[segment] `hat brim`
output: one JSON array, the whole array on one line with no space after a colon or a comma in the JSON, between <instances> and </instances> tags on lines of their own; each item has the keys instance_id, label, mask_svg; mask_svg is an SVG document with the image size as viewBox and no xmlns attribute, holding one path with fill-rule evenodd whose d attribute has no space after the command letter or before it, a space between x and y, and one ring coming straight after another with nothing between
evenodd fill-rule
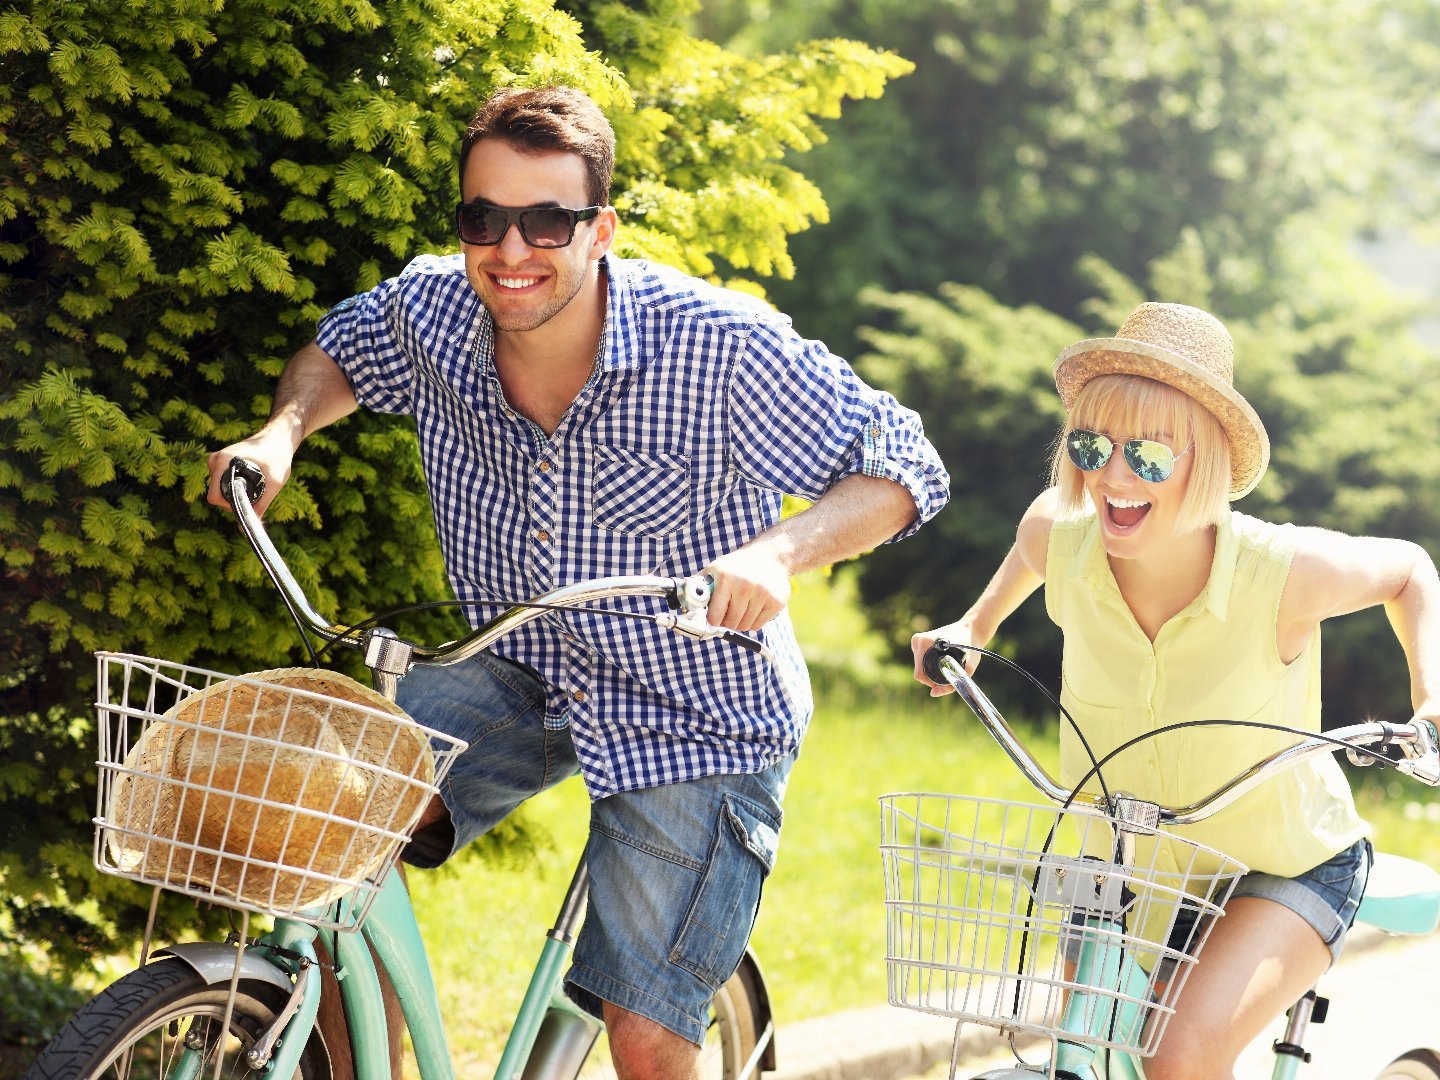
<instances>
[{"instance_id":1,"label":"hat brim","mask_svg":"<svg viewBox=\"0 0 1440 1080\"><path fill-rule=\"evenodd\" d=\"M1268 467L1270 452L1268 436L1258 414L1233 387L1202 367L1171 350L1146 342L1123 338L1096 338L1077 342L1058 354L1053 375L1063 404L1069 413L1082 387L1100 375L1121 374L1141 376L1175 387L1200 403L1221 424L1231 448L1231 485L1228 498L1233 501L1252 491Z\"/></svg>"}]
</instances>

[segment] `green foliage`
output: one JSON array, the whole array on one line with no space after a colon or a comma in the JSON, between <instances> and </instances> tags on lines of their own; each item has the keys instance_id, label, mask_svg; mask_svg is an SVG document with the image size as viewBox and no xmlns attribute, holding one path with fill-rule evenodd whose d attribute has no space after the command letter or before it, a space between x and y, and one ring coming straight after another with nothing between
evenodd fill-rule
<instances>
[{"instance_id":1,"label":"green foliage","mask_svg":"<svg viewBox=\"0 0 1440 1080\"><path fill-rule=\"evenodd\" d=\"M688 36L679 4L598 5L568 13L543 0L137 0L124 4L23 0L0 15L0 330L7 344L0 398L0 741L0 880L9 899L0 917L0 942L43 935L63 965L124 942L137 926L139 889L93 875L88 853L93 794L93 650L120 649L235 672L299 661L280 601L226 518L203 503L207 451L244 437L268 415L274 379L329 305L392 274L419 252L449 250L458 140L479 102L499 85L561 82L583 87L614 117L621 139L616 200L632 220L624 246L709 274L721 262L756 273L788 273L787 237L826 213L816 188L779 159L820 139L815 117L836 115L842 98L876 94L906 63L845 42L803 47L792 57L742 59ZM447 594L412 431L392 419L360 414L310 440L269 517L283 552L318 610L351 618ZM163 933L196 915L166 902ZM414 635L432 641L449 635L431 618ZM754 88L737 97L731 79Z\"/></svg>"},{"instance_id":2,"label":"green foliage","mask_svg":"<svg viewBox=\"0 0 1440 1080\"><path fill-rule=\"evenodd\" d=\"M67 982L33 972L20 956L0 951L0 1074L18 1076L85 999L85 995L73 989Z\"/></svg>"},{"instance_id":3,"label":"green foliage","mask_svg":"<svg viewBox=\"0 0 1440 1080\"><path fill-rule=\"evenodd\" d=\"M717 262L746 274L794 276L786 238L830 217L818 187L783 160L788 153L809 151L827 138L818 120L838 117L844 99L879 97L887 82L912 70L913 65L891 53L879 52L857 42L831 39L803 42L780 54L746 57L690 35L686 22L699 0L648 0L622 3L612 0L566 4L587 27L587 37L620 68L635 98L636 110L614 118L619 144L626 152L616 171L617 207L626 226L619 236L622 251L655 257L706 276L720 272Z\"/></svg>"},{"instance_id":4,"label":"green foliage","mask_svg":"<svg viewBox=\"0 0 1440 1080\"><path fill-rule=\"evenodd\" d=\"M1440 47L1440 13L1426 0L1379 5L1363 0L1300 6L1283 0L1224 0L1203 4L1163 4L1140 0L1093 4L1062 0L955 0L922 4L890 0L709 0L703 26L741 46L774 49L816 34L840 34L894 50L917 66L883 98L850 111L806 167L844 227L816 230L796 242L797 283L771 290L800 326L846 352L854 347L854 297L868 283L894 291L933 292L943 281L978 285L1009 305L1032 303L1074 319L1091 290L1078 263L1093 254L1136 281L1192 227L1213 259L1215 302L1229 312L1251 316L1281 299L1271 272L1284 254L1279 226L1297 213L1332 208L1339 199L1380 221L1433 217L1437 189L1427 110Z\"/></svg>"}]
</instances>

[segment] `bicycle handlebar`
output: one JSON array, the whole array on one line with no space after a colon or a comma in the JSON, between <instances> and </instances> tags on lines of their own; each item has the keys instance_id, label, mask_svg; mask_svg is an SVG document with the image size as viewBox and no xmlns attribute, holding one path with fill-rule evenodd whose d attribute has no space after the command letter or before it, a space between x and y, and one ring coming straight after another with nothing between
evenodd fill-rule
<instances>
[{"instance_id":1,"label":"bicycle handlebar","mask_svg":"<svg viewBox=\"0 0 1440 1080\"><path fill-rule=\"evenodd\" d=\"M1369 760L1384 760L1428 786L1440 786L1440 740L1432 721L1419 719L1400 725L1379 721L1348 726L1320 736L1309 736L1264 758L1199 800L1182 807L1148 803L1157 808L1159 825L1187 825L1202 821L1230 805L1270 777L1317 753L1332 753L1340 749L1400 745L1404 756L1392 762L1369 750L1362 751ZM963 666L964 648L939 640L922 656L922 669L931 682L949 684L977 716L1013 762L1037 790L1056 803L1100 813L1116 813L1103 796L1061 786L1031 754ZM1123 799L1129 804L1147 802L1126 794Z\"/></svg>"},{"instance_id":2,"label":"bicycle handlebar","mask_svg":"<svg viewBox=\"0 0 1440 1080\"><path fill-rule=\"evenodd\" d=\"M264 476L256 466L240 457L230 460L221 478L221 493L236 512L238 524L296 619L326 641L365 652L365 662L380 676L399 678L415 664L446 666L467 660L511 631L557 607L567 607L603 599L644 596L664 598L672 611L649 617L662 627L696 639L720 638L771 659L770 651L757 640L729 629L710 625L705 616L714 582L707 574L681 578L638 575L609 577L558 587L514 606L461 638L435 647L401 639L386 628L373 628L360 635L349 627L333 623L315 611L272 541L252 504L264 493Z\"/></svg>"}]
</instances>

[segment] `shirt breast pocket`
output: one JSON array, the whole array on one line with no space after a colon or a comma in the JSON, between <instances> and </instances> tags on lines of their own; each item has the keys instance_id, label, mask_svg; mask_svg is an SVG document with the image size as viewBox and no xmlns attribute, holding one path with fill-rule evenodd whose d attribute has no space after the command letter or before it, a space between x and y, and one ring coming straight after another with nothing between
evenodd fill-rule
<instances>
[{"instance_id":1,"label":"shirt breast pocket","mask_svg":"<svg viewBox=\"0 0 1440 1080\"><path fill-rule=\"evenodd\" d=\"M596 526L618 533L635 536L656 537L673 533L687 522L690 514L692 491L689 459L681 455L639 451L611 445L595 445L590 494L591 517Z\"/></svg>"}]
</instances>

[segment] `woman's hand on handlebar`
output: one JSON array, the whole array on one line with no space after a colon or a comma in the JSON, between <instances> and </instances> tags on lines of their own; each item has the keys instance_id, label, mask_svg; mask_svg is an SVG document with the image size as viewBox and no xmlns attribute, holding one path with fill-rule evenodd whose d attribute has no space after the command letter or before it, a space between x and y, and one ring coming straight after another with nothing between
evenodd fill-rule
<instances>
[{"instance_id":1,"label":"woman's hand on handlebar","mask_svg":"<svg viewBox=\"0 0 1440 1080\"><path fill-rule=\"evenodd\" d=\"M264 482L258 499L254 490L250 492L255 511L262 516L281 488L290 478L294 451L289 439L282 436L268 435L262 430L249 438L210 454L208 460L210 479L207 501L213 505L226 509L233 509L222 488L222 480L234 458L242 458L251 463L261 472Z\"/></svg>"},{"instance_id":2,"label":"woman's hand on handlebar","mask_svg":"<svg viewBox=\"0 0 1440 1080\"><path fill-rule=\"evenodd\" d=\"M924 668L925 655L940 639L953 646L983 646L984 642L977 640L972 627L963 621L912 635L911 644L914 661L914 678L931 689L929 694L934 698L955 692L949 685L932 681L926 674ZM980 657L978 653L968 652L964 661L967 672L973 674L978 664Z\"/></svg>"}]
</instances>

